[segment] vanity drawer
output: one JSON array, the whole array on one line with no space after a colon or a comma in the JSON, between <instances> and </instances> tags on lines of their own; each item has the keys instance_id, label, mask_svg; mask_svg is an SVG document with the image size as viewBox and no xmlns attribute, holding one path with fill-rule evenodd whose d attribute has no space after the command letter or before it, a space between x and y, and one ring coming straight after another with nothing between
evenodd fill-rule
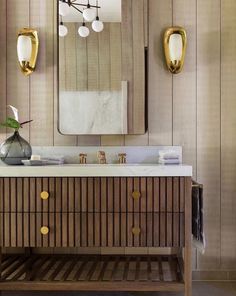
<instances>
[{"instance_id":1,"label":"vanity drawer","mask_svg":"<svg viewBox=\"0 0 236 296\"><path fill-rule=\"evenodd\" d=\"M69 212L96 213L134 213L177 212L184 212L184 177L127 177L94 177L68 178L0 178L0 212L16 212L21 213L36 212L65 213Z\"/></svg>"},{"instance_id":2,"label":"vanity drawer","mask_svg":"<svg viewBox=\"0 0 236 296\"><path fill-rule=\"evenodd\" d=\"M81 182L80 178L0 178L0 212L9 213L23 213L48 212L52 213L57 212L59 213L64 212L71 212L80 211L81 203Z\"/></svg>"},{"instance_id":3,"label":"vanity drawer","mask_svg":"<svg viewBox=\"0 0 236 296\"><path fill-rule=\"evenodd\" d=\"M74 228L75 222L73 213L64 214L42 213L0 213L1 226L0 237L1 237L0 244L4 247L75 247L75 233Z\"/></svg>"},{"instance_id":4,"label":"vanity drawer","mask_svg":"<svg viewBox=\"0 0 236 296\"><path fill-rule=\"evenodd\" d=\"M180 247L184 245L184 213L97 213L91 214L81 213L81 219L76 218L76 229L80 231L80 242L76 239L77 246L116 247Z\"/></svg>"},{"instance_id":5,"label":"vanity drawer","mask_svg":"<svg viewBox=\"0 0 236 296\"><path fill-rule=\"evenodd\" d=\"M81 212L110 213L136 213L174 212L179 213L184 212L184 178L180 177L169 178L149 177L106 177L102 178L81 178L80 182L81 194L80 192L81 206Z\"/></svg>"},{"instance_id":6,"label":"vanity drawer","mask_svg":"<svg viewBox=\"0 0 236 296\"><path fill-rule=\"evenodd\" d=\"M0 213L0 246L7 247L179 247L184 245L184 214L180 213L117 213L42 213Z\"/></svg>"}]
</instances>

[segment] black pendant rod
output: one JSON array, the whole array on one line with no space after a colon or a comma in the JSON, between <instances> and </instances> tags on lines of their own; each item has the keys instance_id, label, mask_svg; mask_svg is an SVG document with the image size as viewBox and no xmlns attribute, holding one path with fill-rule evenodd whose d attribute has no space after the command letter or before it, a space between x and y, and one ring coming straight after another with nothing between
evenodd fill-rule
<instances>
[{"instance_id":1,"label":"black pendant rod","mask_svg":"<svg viewBox=\"0 0 236 296\"><path fill-rule=\"evenodd\" d=\"M74 6L74 4L71 4L71 8L72 7L78 11L83 14L83 12L81 10Z\"/></svg>"},{"instance_id":2,"label":"black pendant rod","mask_svg":"<svg viewBox=\"0 0 236 296\"><path fill-rule=\"evenodd\" d=\"M66 3L70 6L74 5L83 6L87 7L88 5L88 4L76 3L74 3L78 0L67 0L69 1L64 0L60 0L58 1ZM101 8L101 7L97 5L93 5L89 4L89 5L90 7L95 8Z\"/></svg>"},{"instance_id":3,"label":"black pendant rod","mask_svg":"<svg viewBox=\"0 0 236 296\"><path fill-rule=\"evenodd\" d=\"M86 4L74 3L73 1L73 5L84 6L88 7L87 6ZM94 5L90 5L90 7L95 8L102 8L100 6Z\"/></svg>"}]
</instances>

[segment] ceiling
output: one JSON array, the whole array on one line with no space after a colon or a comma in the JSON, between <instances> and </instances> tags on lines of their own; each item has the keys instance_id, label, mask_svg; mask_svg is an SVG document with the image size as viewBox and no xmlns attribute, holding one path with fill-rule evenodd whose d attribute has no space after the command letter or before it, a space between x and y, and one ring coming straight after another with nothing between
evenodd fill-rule
<instances>
[{"instance_id":1,"label":"ceiling","mask_svg":"<svg viewBox=\"0 0 236 296\"><path fill-rule=\"evenodd\" d=\"M102 7L99 10L99 15L100 19L104 22L121 22L121 1L123 0L98 0L98 5ZM63 21L66 22L82 22L82 16L78 11L73 8L70 8L70 14L64 17L63 16ZM86 0L76 0L75 4L76 3L86 4L89 2ZM96 0L90 0L90 4L92 5L96 5Z\"/></svg>"}]
</instances>

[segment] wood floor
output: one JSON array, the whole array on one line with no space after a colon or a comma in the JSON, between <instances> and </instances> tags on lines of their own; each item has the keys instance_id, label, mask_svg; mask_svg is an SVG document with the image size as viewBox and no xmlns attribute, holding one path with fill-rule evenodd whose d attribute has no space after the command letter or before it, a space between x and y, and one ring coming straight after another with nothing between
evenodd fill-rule
<instances>
[{"instance_id":1,"label":"wood floor","mask_svg":"<svg viewBox=\"0 0 236 296\"><path fill-rule=\"evenodd\" d=\"M236 296L236 282L193 282L193 296L207 296L211 295L218 296ZM87 292L72 292L68 293L64 292L50 292L50 296L88 296L111 296L109 295L116 296L135 296L135 294L138 296L165 296L169 295L172 296L183 295L183 293L163 293L165 292L156 293L133 293L114 292L110 293L96 292L97 293ZM46 292L14 292L2 292L2 296L40 296L46 296L49 294Z\"/></svg>"}]
</instances>

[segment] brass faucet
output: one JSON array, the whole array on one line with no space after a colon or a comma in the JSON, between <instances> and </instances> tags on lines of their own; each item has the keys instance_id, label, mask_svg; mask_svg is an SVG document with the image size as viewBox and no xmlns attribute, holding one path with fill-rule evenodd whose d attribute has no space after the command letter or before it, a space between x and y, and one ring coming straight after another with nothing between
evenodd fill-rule
<instances>
[{"instance_id":1,"label":"brass faucet","mask_svg":"<svg viewBox=\"0 0 236 296\"><path fill-rule=\"evenodd\" d=\"M85 164L88 162L86 160L87 154L81 153L79 155L80 164Z\"/></svg>"},{"instance_id":2,"label":"brass faucet","mask_svg":"<svg viewBox=\"0 0 236 296\"><path fill-rule=\"evenodd\" d=\"M120 153L118 154L119 160L119 164L125 164L126 162L126 153Z\"/></svg>"},{"instance_id":3,"label":"brass faucet","mask_svg":"<svg viewBox=\"0 0 236 296\"><path fill-rule=\"evenodd\" d=\"M97 152L98 162L100 164L106 164L106 159L105 152L103 151L99 151Z\"/></svg>"}]
</instances>

